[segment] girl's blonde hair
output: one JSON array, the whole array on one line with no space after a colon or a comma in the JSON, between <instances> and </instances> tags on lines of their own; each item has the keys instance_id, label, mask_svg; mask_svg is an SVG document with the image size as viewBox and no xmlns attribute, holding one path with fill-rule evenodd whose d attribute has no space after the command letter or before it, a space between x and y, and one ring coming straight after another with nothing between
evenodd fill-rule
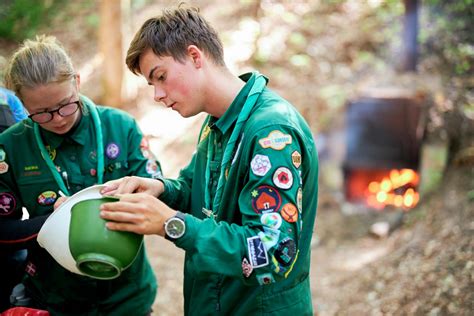
<instances>
[{"instance_id":1,"label":"girl's blonde hair","mask_svg":"<svg viewBox=\"0 0 474 316\"><path fill-rule=\"evenodd\" d=\"M34 40L25 40L22 45L13 55L7 68L5 76L5 81L6 87L15 92L17 96L21 97L21 87L32 88L54 82L60 83L70 79L74 79L76 75L70 58L59 41L53 36L40 35Z\"/></svg>"}]
</instances>

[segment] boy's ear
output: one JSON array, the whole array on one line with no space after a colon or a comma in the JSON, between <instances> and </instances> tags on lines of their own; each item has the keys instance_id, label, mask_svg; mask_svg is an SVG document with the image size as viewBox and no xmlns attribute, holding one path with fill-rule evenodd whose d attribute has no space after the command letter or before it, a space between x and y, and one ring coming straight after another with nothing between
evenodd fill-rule
<instances>
[{"instance_id":1,"label":"boy's ear","mask_svg":"<svg viewBox=\"0 0 474 316\"><path fill-rule=\"evenodd\" d=\"M193 45L189 45L187 51L188 51L188 55L195 66L197 68L201 68L202 64L202 59L204 55L203 53L197 46Z\"/></svg>"}]
</instances>

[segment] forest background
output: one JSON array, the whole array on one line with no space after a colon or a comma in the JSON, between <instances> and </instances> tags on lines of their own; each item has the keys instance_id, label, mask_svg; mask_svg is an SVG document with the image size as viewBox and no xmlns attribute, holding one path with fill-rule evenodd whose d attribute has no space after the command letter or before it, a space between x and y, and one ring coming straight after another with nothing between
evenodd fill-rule
<instances>
[{"instance_id":1,"label":"forest background","mask_svg":"<svg viewBox=\"0 0 474 316\"><path fill-rule=\"evenodd\" d=\"M310 124L321 155L320 199L313 248L311 277L315 311L319 315L395 314L468 315L474 310L473 206L474 194L474 114L473 73L474 1L410 0L304 0L290 1L262 0L199 0L186 3L199 7L202 13L217 29L223 39L227 64L237 74L256 68L271 79L268 85L294 104ZM136 117L144 133L150 137L153 149L161 161L166 176L175 176L192 154L203 115L186 120L152 102L152 92L143 79L133 75L124 68L123 56L133 35L147 18L158 14L163 7L177 5L176 1L128 0L78 1L54 0L5 0L0 3L0 78L11 54L24 40L38 34L53 34L64 44L81 74L82 92L98 103L122 108ZM423 145L421 200L417 207L403 214L403 222L386 236L375 238L369 233L371 225L382 217L387 221L397 210L378 212L348 212L343 196L341 163L344 155L344 122L346 105L349 101L373 91L389 90L424 96L426 106ZM157 237L148 237L147 247L160 283L160 289L154 307L156 316L181 314L182 251ZM404 41L406 14L415 4L418 22L415 67L408 68Z\"/></svg>"}]
</instances>

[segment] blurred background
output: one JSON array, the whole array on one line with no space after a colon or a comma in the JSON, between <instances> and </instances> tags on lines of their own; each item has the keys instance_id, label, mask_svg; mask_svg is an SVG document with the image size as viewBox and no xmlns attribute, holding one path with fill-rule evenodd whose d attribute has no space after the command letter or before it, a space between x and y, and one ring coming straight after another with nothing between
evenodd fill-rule
<instances>
[{"instance_id":1,"label":"blurred background","mask_svg":"<svg viewBox=\"0 0 474 316\"><path fill-rule=\"evenodd\" d=\"M236 74L256 69L270 78L269 87L277 91L295 105L311 126L320 156L320 186L318 214L312 246L311 280L315 315L422 315L471 314L474 309L474 207L474 71L474 2L470 0L306 0L285 1L267 0L199 0L186 3L198 7L219 33L224 44L227 65ZM179 4L175 1L128 0L77 1L55 0L2 0L0 6L0 79L11 54L24 40L39 34L55 35L64 45L81 75L82 92L98 103L120 108L135 116L161 162L166 176L174 177L192 156L203 114L187 120L153 102L153 90L145 81L126 70L124 60L131 38L146 19L160 13L161 8ZM181 292L183 252L159 237L147 237L147 248L161 286L154 307L154 315L178 315L183 313Z\"/></svg>"}]
</instances>

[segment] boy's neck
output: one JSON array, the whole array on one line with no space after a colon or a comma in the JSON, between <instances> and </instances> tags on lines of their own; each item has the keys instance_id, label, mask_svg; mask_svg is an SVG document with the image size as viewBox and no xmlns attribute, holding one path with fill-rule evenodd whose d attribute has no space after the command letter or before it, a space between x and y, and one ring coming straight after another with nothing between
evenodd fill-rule
<instances>
[{"instance_id":1,"label":"boy's neck","mask_svg":"<svg viewBox=\"0 0 474 316\"><path fill-rule=\"evenodd\" d=\"M210 77L208 82L213 85L208 87L208 94L207 92L208 99L206 112L215 117L220 118L224 114L245 84L246 83L232 73L225 67L214 72Z\"/></svg>"}]
</instances>

